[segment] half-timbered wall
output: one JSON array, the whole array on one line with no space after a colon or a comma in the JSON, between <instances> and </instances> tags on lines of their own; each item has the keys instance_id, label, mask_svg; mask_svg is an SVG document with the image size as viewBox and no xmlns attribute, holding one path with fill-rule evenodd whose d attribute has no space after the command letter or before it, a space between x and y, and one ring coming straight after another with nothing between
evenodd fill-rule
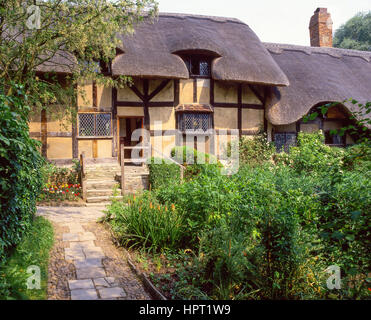
<instances>
[{"instance_id":1,"label":"half-timbered wall","mask_svg":"<svg viewBox=\"0 0 371 320\"><path fill-rule=\"evenodd\" d=\"M177 115L175 108L180 104L197 104L212 105L212 122L217 136L206 138L205 152L219 153L221 151L210 146L218 142L218 135L226 130L228 140L231 134L231 129L236 129L239 134L245 136L252 136L265 127L264 114L264 90L244 84L220 81L215 81L211 79L184 79L180 80L166 79L134 79L132 86L118 89L99 86L92 82L86 82L78 87L85 93L78 96L77 102L78 113L90 113L94 114L109 113L111 117L111 135L102 137L79 135L79 121L71 125L52 119L51 115L41 114L34 117L30 123L30 130L34 137L45 142L44 155L50 159L61 160L76 158L83 150L87 158L109 158L118 156L120 134L118 130L121 118L143 118L143 126L150 131L152 143L156 148L160 148L163 154L169 155L171 148L180 142L176 135L177 125ZM158 120L162 123L162 128L157 124Z\"/></svg>"}]
</instances>

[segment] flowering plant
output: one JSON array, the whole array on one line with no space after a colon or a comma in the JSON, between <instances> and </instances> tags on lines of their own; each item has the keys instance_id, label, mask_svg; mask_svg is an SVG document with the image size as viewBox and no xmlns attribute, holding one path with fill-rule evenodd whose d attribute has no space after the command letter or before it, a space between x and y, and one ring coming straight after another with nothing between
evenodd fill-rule
<instances>
[{"instance_id":1,"label":"flowering plant","mask_svg":"<svg viewBox=\"0 0 371 320\"><path fill-rule=\"evenodd\" d=\"M73 201L77 201L80 196L81 198L81 185L79 184L66 184L68 183L58 185L54 184L46 183L40 195L40 201L55 200L61 201L66 200Z\"/></svg>"}]
</instances>

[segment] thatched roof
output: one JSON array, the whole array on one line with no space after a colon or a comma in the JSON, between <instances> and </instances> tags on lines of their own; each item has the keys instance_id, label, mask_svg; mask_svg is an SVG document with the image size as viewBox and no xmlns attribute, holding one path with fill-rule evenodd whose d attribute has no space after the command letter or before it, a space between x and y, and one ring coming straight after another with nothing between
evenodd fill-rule
<instances>
[{"instance_id":1,"label":"thatched roof","mask_svg":"<svg viewBox=\"0 0 371 320\"><path fill-rule=\"evenodd\" d=\"M360 51L344 49L319 47L312 47L266 43L264 44L269 51L276 62L287 76L290 82L290 86L283 88L272 88L270 96L268 100L267 115L267 119L274 125L280 125L292 123L298 120L307 113L314 106L322 102L340 102L352 98L363 103L371 100L371 52ZM354 106L351 104L345 104L351 111Z\"/></svg>"},{"instance_id":2,"label":"thatched roof","mask_svg":"<svg viewBox=\"0 0 371 320\"><path fill-rule=\"evenodd\" d=\"M179 14L161 14L153 21L146 21L138 24L133 35L122 35L124 54L118 56L113 62L112 70L114 75L125 75L145 77L189 78L189 74L184 62L176 53L183 51L208 51L218 57L213 61L212 72L212 78L219 80L228 80L280 86L288 86L288 81L285 75L274 61L253 31L244 23L236 19Z\"/></svg>"}]
</instances>

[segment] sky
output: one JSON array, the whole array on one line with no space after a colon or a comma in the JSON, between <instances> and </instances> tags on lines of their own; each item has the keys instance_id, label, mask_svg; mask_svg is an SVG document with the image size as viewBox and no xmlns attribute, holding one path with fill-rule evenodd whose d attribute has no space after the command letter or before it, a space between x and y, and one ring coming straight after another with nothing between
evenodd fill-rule
<instances>
[{"instance_id":1,"label":"sky","mask_svg":"<svg viewBox=\"0 0 371 320\"><path fill-rule=\"evenodd\" d=\"M160 12L179 13L186 13L237 18L249 25L252 30L257 34L261 41L303 45L310 45L309 34L309 21L315 10L319 7L327 8L332 18L334 31L357 13L371 11L371 0L158 0Z\"/></svg>"}]
</instances>

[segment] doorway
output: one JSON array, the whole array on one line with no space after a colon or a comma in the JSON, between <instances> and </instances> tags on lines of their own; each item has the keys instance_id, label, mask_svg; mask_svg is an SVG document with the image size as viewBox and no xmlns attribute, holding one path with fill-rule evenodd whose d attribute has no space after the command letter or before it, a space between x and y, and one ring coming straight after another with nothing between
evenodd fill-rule
<instances>
[{"instance_id":1,"label":"doorway","mask_svg":"<svg viewBox=\"0 0 371 320\"><path fill-rule=\"evenodd\" d=\"M136 141L131 141L132 133L137 129L143 128L143 117L119 117L118 119L118 123L119 131L118 129L119 139L119 162L121 159L121 147L122 143L125 147L131 147L135 146L140 142ZM131 151L133 150L125 150L125 159L130 159L131 157Z\"/></svg>"}]
</instances>

